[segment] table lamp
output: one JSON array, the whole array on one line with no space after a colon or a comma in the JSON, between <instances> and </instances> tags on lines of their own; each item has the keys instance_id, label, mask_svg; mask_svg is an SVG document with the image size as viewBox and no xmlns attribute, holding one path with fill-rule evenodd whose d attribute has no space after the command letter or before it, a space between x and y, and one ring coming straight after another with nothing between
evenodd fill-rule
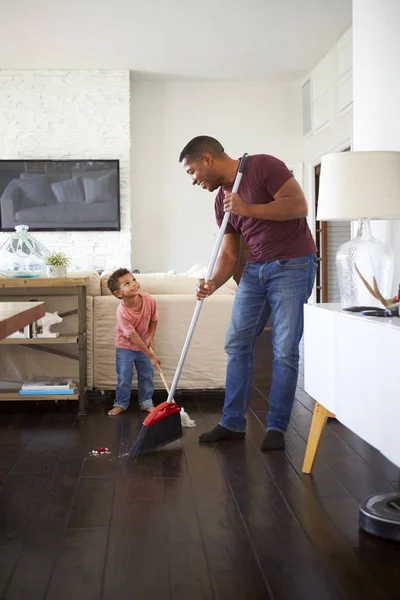
<instances>
[{"instance_id":1,"label":"table lamp","mask_svg":"<svg viewBox=\"0 0 400 600\"><path fill-rule=\"evenodd\" d=\"M368 289L368 285L373 289L377 287L381 295L386 299L391 295L394 263L394 252L390 247L372 236L370 220L400 219L400 152L390 151L359 151L328 154L322 157L317 214L317 221L358 221L357 232L355 237L338 248L336 260L341 303L343 308L366 305L382 307L381 301L374 297Z\"/></svg>"}]
</instances>

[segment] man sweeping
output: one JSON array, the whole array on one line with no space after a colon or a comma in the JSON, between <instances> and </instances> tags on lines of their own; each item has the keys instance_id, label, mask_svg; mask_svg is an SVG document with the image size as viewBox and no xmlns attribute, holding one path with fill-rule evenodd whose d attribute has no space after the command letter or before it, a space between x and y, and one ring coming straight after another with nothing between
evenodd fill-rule
<instances>
[{"instance_id":1,"label":"man sweeping","mask_svg":"<svg viewBox=\"0 0 400 600\"><path fill-rule=\"evenodd\" d=\"M303 332L303 306L311 295L316 273L316 246L306 220L307 202L299 185L283 162L272 156L264 154L249 156L240 187L240 194L231 192L240 160L232 158L226 154L222 145L214 137L198 136L190 141L181 152L179 159L193 184L211 192L218 191L215 201L216 222L221 225L225 212L231 212L217 265L211 280L198 282L197 298L203 300L210 296L233 275L239 259L241 234L249 247L250 255L237 290L225 344L228 359L225 398L222 418L214 428L199 437L199 443L213 443L227 439L236 440L245 438L246 415L251 399L256 338L264 329L268 319L272 317L273 368L270 396L270 410L267 416L266 435L261 447L262 451L284 449L284 432L289 424L298 377L299 345Z\"/></svg>"}]
</instances>

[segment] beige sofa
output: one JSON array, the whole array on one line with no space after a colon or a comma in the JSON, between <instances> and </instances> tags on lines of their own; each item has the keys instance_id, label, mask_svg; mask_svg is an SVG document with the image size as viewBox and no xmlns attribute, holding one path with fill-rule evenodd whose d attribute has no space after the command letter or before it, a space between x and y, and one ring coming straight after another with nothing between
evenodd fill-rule
<instances>
[{"instance_id":1,"label":"beige sofa","mask_svg":"<svg viewBox=\"0 0 400 600\"><path fill-rule=\"evenodd\" d=\"M237 284L232 279L204 303L179 384L179 389L220 389L225 387L226 356L223 347ZM196 302L195 296L196 278L185 275L157 274L137 274L144 292L150 293L156 298L159 320L155 341L156 351L161 360L163 371L168 382L172 381ZM88 389L110 390L116 387L115 354L113 339L116 311L119 301L109 291L107 285L108 275L99 276L96 272L81 273L90 276L87 292L88 368ZM35 350L22 346L0 345L0 381L19 382L37 375L61 375L78 378L78 362L72 359ZM64 296L34 296L45 301L47 311L67 312L76 306L75 298ZM53 326L51 330L73 335L77 328L77 315L65 316L61 324ZM77 348L73 346L51 345L55 349L77 355ZM160 378L157 374L155 378L156 389L164 388ZM16 297L7 297L7 301L21 299ZM70 276L79 274L70 272ZM133 388L137 387L134 379Z\"/></svg>"}]
</instances>

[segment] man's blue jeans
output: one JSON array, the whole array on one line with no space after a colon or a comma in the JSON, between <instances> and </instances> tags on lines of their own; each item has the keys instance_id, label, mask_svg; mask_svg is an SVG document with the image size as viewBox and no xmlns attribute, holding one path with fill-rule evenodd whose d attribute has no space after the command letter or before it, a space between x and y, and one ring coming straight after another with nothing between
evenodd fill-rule
<instances>
[{"instance_id":1,"label":"man's blue jeans","mask_svg":"<svg viewBox=\"0 0 400 600\"><path fill-rule=\"evenodd\" d=\"M138 378L138 397L140 408L145 409L153 404L152 398L154 391L154 369L148 357L143 352L120 348L116 348L116 361L117 381L116 396L114 406L126 410L129 404L131 395L131 388L135 365Z\"/></svg>"},{"instance_id":2,"label":"man's blue jeans","mask_svg":"<svg viewBox=\"0 0 400 600\"><path fill-rule=\"evenodd\" d=\"M225 400L221 425L233 431L244 432L246 427L246 414L251 400L256 338L264 329L270 314L272 318L273 369L270 396L270 410L267 416L267 430L277 430L285 433L289 423L298 377L299 347L303 332L303 306L310 296L313 288L317 266L315 253L301 258L284 259L266 263L253 263L246 266L239 284L233 307L231 320L226 336L225 347L228 357Z\"/></svg>"}]
</instances>

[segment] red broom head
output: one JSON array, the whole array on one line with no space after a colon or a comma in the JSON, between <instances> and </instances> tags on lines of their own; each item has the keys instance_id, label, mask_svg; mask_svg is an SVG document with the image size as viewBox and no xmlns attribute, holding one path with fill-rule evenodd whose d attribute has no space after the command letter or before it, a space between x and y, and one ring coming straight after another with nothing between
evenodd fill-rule
<instances>
[{"instance_id":1,"label":"red broom head","mask_svg":"<svg viewBox=\"0 0 400 600\"><path fill-rule=\"evenodd\" d=\"M180 414L180 408L174 403L164 402L159 405L148 415L144 421L142 428L136 441L130 452L131 456L136 457L143 453L148 452L161 446L172 442L182 437L182 430Z\"/></svg>"}]
</instances>

